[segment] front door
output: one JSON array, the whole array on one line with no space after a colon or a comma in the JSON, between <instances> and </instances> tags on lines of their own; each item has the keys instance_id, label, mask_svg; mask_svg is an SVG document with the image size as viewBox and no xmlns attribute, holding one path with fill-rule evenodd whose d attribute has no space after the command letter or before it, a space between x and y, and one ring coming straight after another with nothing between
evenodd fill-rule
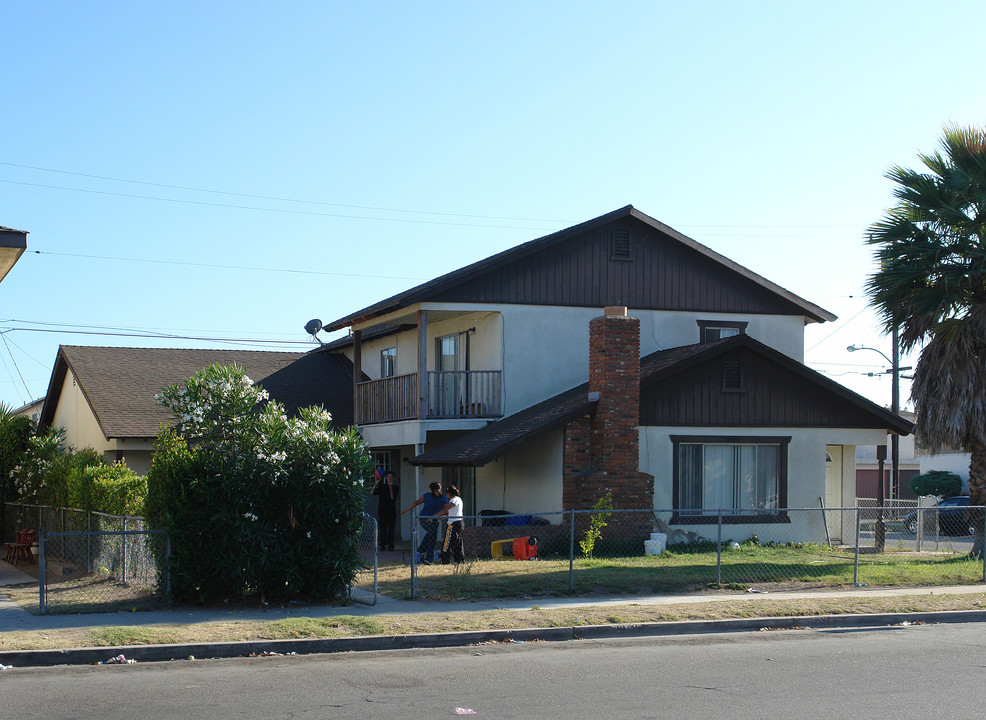
<instances>
[{"instance_id":1,"label":"front door","mask_svg":"<svg viewBox=\"0 0 986 720\"><path fill-rule=\"evenodd\" d=\"M843 513L833 511L832 508L841 508L845 505L844 498L844 482L842 465L843 451L842 446L826 445L826 465L825 502L828 530L831 541L841 543L842 537Z\"/></svg>"}]
</instances>

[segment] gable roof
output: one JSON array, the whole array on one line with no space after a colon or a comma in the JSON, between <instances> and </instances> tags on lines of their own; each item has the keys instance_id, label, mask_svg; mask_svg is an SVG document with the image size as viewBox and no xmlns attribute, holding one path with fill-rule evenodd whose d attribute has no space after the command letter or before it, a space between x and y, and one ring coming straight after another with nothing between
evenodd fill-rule
<instances>
[{"instance_id":1,"label":"gable roof","mask_svg":"<svg viewBox=\"0 0 986 720\"><path fill-rule=\"evenodd\" d=\"M302 406L320 405L332 414L334 424L340 427L351 425L353 420L352 363L340 354L196 349L60 346L53 370L39 426L45 428L51 425L63 385L70 370L106 438L150 438L156 436L161 425L171 422L169 411L156 402L155 397L163 388L176 383L215 363L236 364L244 367L251 378L266 389L272 398L283 403L288 413L293 415Z\"/></svg>"},{"instance_id":2,"label":"gable roof","mask_svg":"<svg viewBox=\"0 0 986 720\"><path fill-rule=\"evenodd\" d=\"M628 205L620 209L555 233L525 243L439 277L326 324L324 329L332 331L393 312L420 302L435 301L471 301L520 302L597 307L609 304L622 304L637 308L662 309L693 309L741 312L766 312L767 306L779 314L799 314L818 322L834 320L835 316ZM633 243L647 249L659 242L663 253L651 258L652 266L633 268L634 263L617 262L613 268L606 268L612 277L600 278L601 272L586 277L586 265L599 261L599 233L611 226L626 232L637 231ZM702 281L714 273L721 307L699 307L679 308L667 306L669 299L700 303L710 291ZM509 283L524 272L537 275L543 285L553 287L546 292L529 291L530 298L518 298L517 286ZM580 238L592 241L583 243L577 269L564 267L565 254L551 251L566 242L577 243ZM627 297L613 298L613 287L604 287L602 280L621 287ZM698 265L702 267L691 284L687 273L680 277L682 268L691 269ZM666 282L654 282L657 270L667 275ZM736 300L741 297L747 299L750 307L739 307ZM544 262L525 262L537 254ZM556 288L562 283L567 283L559 292Z\"/></svg>"},{"instance_id":3,"label":"gable roof","mask_svg":"<svg viewBox=\"0 0 986 720\"><path fill-rule=\"evenodd\" d=\"M833 397L852 410L854 422L864 423L852 427L883 427L901 434L908 434L914 429L912 424L783 354L745 334L710 342L682 346L656 352L641 358L641 393L644 397L655 388L680 386L680 375L724 356L733 357L738 352L748 352L760 358L777 372L792 374L811 385L817 398ZM482 466L511 450L593 411L595 404L588 397L589 383L584 383L536 405L459 437L437 448L425 452L409 461L413 465L455 465ZM674 424L664 419L656 423L644 423L640 424Z\"/></svg>"}]
</instances>

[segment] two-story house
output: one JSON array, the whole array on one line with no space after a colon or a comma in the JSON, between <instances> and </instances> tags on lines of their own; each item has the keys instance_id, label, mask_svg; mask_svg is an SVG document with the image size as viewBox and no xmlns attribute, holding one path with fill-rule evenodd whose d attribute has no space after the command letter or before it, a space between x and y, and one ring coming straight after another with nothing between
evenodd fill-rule
<instances>
[{"instance_id":1,"label":"two-story house","mask_svg":"<svg viewBox=\"0 0 986 720\"><path fill-rule=\"evenodd\" d=\"M667 511L663 518L701 532L719 510L764 537L784 538L785 507L852 506L855 486L854 445L883 443L888 432L908 434L912 425L803 365L804 325L834 320L831 314L629 206L495 255L325 324L327 330L351 329L350 336L325 345L320 351L346 354L354 364L355 421L379 463L397 471L403 485L403 505L420 495L431 481L455 482L463 492L467 516L488 509L527 513L589 507L607 488L616 491L617 507L650 507ZM405 517L401 534L409 536L409 520Z\"/></svg>"}]
</instances>

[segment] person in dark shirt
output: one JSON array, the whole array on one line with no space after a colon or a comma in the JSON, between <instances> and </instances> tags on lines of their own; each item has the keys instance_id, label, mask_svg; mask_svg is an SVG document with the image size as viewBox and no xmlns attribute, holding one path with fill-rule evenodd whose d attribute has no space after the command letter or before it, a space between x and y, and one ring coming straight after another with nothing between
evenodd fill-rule
<instances>
[{"instance_id":1,"label":"person in dark shirt","mask_svg":"<svg viewBox=\"0 0 986 720\"><path fill-rule=\"evenodd\" d=\"M419 506L423 507L419 513L419 519L423 532L422 539L417 549L419 556L419 561L424 564L431 564L434 559L434 553L437 541L439 522L433 517L444 508L449 498L442 493L441 483L434 482L429 485L430 490L402 511L402 515Z\"/></svg>"},{"instance_id":2,"label":"person in dark shirt","mask_svg":"<svg viewBox=\"0 0 986 720\"><path fill-rule=\"evenodd\" d=\"M379 549L393 551L394 547L394 538L397 515L397 500L400 489L393 471L387 471L382 479L379 479L370 493L379 497L377 515L379 523Z\"/></svg>"}]
</instances>

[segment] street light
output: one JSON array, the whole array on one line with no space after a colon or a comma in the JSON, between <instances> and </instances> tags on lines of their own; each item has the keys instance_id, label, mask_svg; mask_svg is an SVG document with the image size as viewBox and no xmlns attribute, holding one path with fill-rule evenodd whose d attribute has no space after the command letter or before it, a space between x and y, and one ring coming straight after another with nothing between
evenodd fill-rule
<instances>
[{"instance_id":1,"label":"street light","mask_svg":"<svg viewBox=\"0 0 986 720\"><path fill-rule=\"evenodd\" d=\"M884 372L892 375L892 399L891 410L895 415L899 415L899 383L901 370L911 370L910 366L902 369L899 365L899 345L897 329L895 327L892 334L893 358L889 357L879 349L868 347L851 345L847 347L847 352L853 352L865 350L876 352L891 364L891 369ZM891 437L891 496L899 496L899 436L895 432ZM884 487L884 480L881 473L879 481L879 502L882 507L885 496Z\"/></svg>"}]
</instances>

